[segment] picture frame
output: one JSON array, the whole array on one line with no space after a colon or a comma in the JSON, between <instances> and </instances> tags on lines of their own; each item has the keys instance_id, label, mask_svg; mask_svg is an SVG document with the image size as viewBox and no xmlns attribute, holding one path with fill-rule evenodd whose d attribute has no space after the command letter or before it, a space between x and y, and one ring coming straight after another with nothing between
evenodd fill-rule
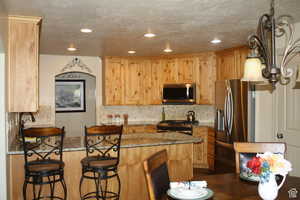
<instances>
[{"instance_id":1,"label":"picture frame","mask_svg":"<svg viewBox=\"0 0 300 200\"><path fill-rule=\"evenodd\" d=\"M85 80L73 80L67 79L69 80L55 80L55 108L57 113L64 112L84 112L86 111L85 90Z\"/></svg>"}]
</instances>

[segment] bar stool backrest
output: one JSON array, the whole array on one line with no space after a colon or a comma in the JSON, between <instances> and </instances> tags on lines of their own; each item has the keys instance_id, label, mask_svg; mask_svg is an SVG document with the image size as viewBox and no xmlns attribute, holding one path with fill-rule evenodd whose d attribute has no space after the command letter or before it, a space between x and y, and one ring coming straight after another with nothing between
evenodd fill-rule
<instances>
[{"instance_id":1,"label":"bar stool backrest","mask_svg":"<svg viewBox=\"0 0 300 200\"><path fill-rule=\"evenodd\" d=\"M85 127L85 138L86 156L96 156L100 158L98 159L117 159L117 165L119 161L120 148L121 138L122 134L123 126L109 125L101 125L103 126L99 126Z\"/></svg>"},{"instance_id":2,"label":"bar stool backrest","mask_svg":"<svg viewBox=\"0 0 300 200\"><path fill-rule=\"evenodd\" d=\"M22 128L21 129L22 140L24 153L25 163L26 167L30 161L39 162L49 161L49 159L62 161L62 152L64 136L65 134L64 127L60 128L52 127L46 128L30 128L26 129Z\"/></svg>"}]
</instances>

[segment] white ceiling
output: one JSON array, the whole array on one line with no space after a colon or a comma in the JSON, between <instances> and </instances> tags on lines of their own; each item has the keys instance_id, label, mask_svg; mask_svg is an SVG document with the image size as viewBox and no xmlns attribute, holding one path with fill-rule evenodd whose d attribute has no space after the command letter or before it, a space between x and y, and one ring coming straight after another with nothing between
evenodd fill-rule
<instances>
[{"instance_id":1,"label":"white ceiling","mask_svg":"<svg viewBox=\"0 0 300 200\"><path fill-rule=\"evenodd\" d=\"M127 55L128 50L136 50L136 55L160 55L165 53L161 52L169 42L174 54L193 53L204 51L222 49L246 44L247 36L256 29L259 16L269 11L269 0L0 0L4 2L5 7L9 14L19 15L42 16L41 47L41 54L72 54L65 49L72 43L79 49L74 55L98 56L109 55ZM292 15L296 21L300 22L300 0L276 0L276 15L283 14ZM149 28L158 36L151 39L146 38L142 36ZM218 45L213 45L209 41L216 37L224 41ZM79 31L84 27L92 28L93 32L89 34L84 34Z\"/></svg>"}]
</instances>

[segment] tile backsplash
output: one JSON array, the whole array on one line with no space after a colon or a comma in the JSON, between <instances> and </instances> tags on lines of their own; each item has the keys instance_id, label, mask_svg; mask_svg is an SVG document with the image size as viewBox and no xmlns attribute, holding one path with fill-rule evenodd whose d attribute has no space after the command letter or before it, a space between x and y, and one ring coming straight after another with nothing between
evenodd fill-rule
<instances>
[{"instance_id":1,"label":"tile backsplash","mask_svg":"<svg viewBox=\"0 0 300 200\"><path fill-rule=\"evenodd\" d=\"M196 120L200 122L214 122L214 106L202 105L158 105L154 106L101 106L100 111L99 117L101 123L105 123L109 121L107 115L113 115L120 114L122 118L123 114L129 114L128 120L129 122L138 121L161 121L162 115L162 108L165 107L166 120L175 120L173 119L179 120L186 119L186 113L191 110L195 111L196 116Z\"/></svg>"}]
</instances>

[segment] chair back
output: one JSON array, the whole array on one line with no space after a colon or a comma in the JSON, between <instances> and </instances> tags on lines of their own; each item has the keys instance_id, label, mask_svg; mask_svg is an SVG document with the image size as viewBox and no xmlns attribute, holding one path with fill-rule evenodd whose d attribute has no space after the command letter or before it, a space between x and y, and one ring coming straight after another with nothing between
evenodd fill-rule
<instances>
[{"instance_id":1,"label":"chair back","mask_svg":"<svg viewBox=\"0 0 300 200\"><path fill-rule=\"evenodd\" d=\"M85 127L85 139L86 155L89 156L98 156L100 160L101 159L117 159L117 165L119 161L120 149L121 138L122 134L123 126L109 125L101 125L103 126L99 126Z\"/></svg>"},{"instance_id":2,"label":"chair back","mask_svg":"<svg viewBox=\"0 0 300 200\"><path fill-rule=\"evenodd\" d=\"M166 150L163 150L156 153L144 161L143 165L144 167L146 181L150 200L159 200L164 198L169 187L170 182L169 177L167 165L167 161L168 159Z\"/></svg>"},{"instance_id":3,"label":"chair back","mask_svg":"<svg viewBox=\"0 0 300 200\"><path fill-rule=\"evenodd\" d=\"M235 154L236 164L236 173L240 173L240 161L241 155L239 154L254 153L263 153L268 151L274 153L280 153L284 155L286 148L286 144L284 143L272 143L258 142L254 143L240 142L235 142L234 145Z\"/></svg>"},{"instance_id":4,"label":"chair back","mask_svg":"<svg viewBox=\"0 0 300 200\"><path fill-rule=\"evenodd\" d=\"M21 128L22 141L23 145L25 163L25 167L27 167L29 162L38 162L49 161L50 159L60 161L62 162L62 152L64 136L65 134L64 127L60 128L52 127L46 128L26 128L28 129ZM31 139L31 142L28 141Z\"/></svg>"}]
</instances>

